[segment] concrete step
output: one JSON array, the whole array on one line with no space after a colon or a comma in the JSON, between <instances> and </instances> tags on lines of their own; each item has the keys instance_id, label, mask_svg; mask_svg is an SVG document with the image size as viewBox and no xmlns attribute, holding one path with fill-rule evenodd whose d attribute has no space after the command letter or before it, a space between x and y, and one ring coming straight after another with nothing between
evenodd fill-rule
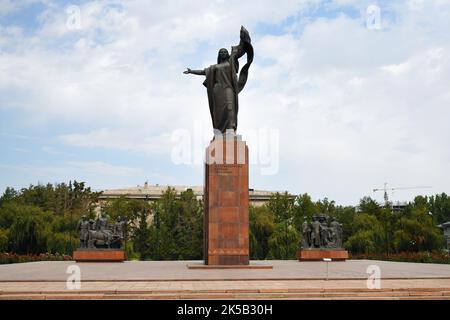
<instances>
[{"instance_id":1,"label":"concrete step","mask_svg":"<svg viewBox=\"0 0 450 320\"><path fill-rule=\"evenodd\" d=\"M0 299L12 299L23 300L36 299L40 300L45 299L130 299L163 299L167 300L178 299L244 299L248 300L259 299L335 299L343 300L354 299L364 300L366 299L399 300L418 300L429 299L450 300L450 289L440 290L436 288L424 289L411 288L410 290L404 288L396 290L375 290L371 291L354 289L340 290L321 290L313 289L303 292L288 292L283 289L276 290L274 289L263 292L255 292L239 290L232 290L217 292L221 290L214 290L214 292L203 290L194 291L190 290L184 290L183 292L163 291L159 292L137 291L121 292L123 291L97 291L93 292L65 291L41 292L5 292L0 293Z\"/></svg>"},{"instance_id":2,"label":"concrete step","mask_svg":"<svg viewBox=\"0 0 450 320\"><path fill-rule=\"evenodd\" d=\"M266 288L256 288L252 289L174 289L149 290L145 289L141 290L111 290L107 289L89 290L31 290L21 291L15 290L11 291L5 290L0 290L0 295L11 294L49 294L53 295L64 294L76 294L80 295L87 294L112 294L110 295L123 294L137 295L144 294L230 294L294 294L325 295L333 294L342 296L355 294L370 295L386 294L391 293L402 295L410 294L411 295L433 295L438 294L446 295L450 294L450 288L391 288L377 289L355 288Z\"/></svg>"}]
</instances>

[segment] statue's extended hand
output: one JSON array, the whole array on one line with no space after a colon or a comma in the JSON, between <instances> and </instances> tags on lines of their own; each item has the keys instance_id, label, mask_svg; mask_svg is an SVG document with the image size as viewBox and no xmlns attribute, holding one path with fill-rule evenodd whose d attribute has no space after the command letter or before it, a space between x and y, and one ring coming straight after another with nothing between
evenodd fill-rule
<instances>
[{"instance_id":1,"label":"statue's extended hand","mask_svg":"<svg viewBox=\"0 0 450 320\"><path fill-rule=\"evenodd\" d=\"M186 68L188 69L182 73L186 74L190 74L191 73L191 69L190 68Z\"/></svg>"}]
</instances>

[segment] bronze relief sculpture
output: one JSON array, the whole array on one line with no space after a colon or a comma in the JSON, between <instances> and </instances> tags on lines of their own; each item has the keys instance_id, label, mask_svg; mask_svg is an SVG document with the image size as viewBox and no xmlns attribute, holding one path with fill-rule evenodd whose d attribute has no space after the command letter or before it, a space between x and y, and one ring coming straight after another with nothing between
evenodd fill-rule
<instances>
[{"instance_id":1,"label":"bronze relief sculpture","mask_svg":"<svg viewBox=\"0 0 450 320\"><path fill-rule=\"evenodd\" d=\"M313 215L311 224L307 221L306 216L302 226L302 239L301 248L306 249L318 248L327 249L341 249L343 240L343 233L342 224L339 223L335 217L331 218L331 222L327 224L327 220L329 220L328 216L324 214L317 215Z\"/></svg>"},{"instance_id":2,"label":"bronze relief sculpture","mask_svg":"<svg viewBox=\"0 0 450 320\"><path fill-rule=\"evenodd\" d=\"M119 216L116 223L112 226L109 222L109 216L103 213L95 220L87 220L86 215L78 222L77 229L80 235L80 249L101 249L99 248L108 249L123 249L127 224L125 219Z\"/></svg>"}]
</instances>

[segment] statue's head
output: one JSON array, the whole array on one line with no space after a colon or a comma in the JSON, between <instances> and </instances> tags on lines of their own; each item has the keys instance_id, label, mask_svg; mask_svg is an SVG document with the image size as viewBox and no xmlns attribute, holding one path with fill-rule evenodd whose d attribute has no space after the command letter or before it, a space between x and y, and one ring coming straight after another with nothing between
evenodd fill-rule
<instances>
[{"instance_id":1,"label":"statue's head","mask_svg":"<svg viewBox=\"0 0 450 320\"><path fill-rule=\"evenodd\" d=\"M230 57L228 50L225 48L221 48L218 53L217 63L219 64L224 61L228 61Z\"/></svg>"},{"instance_id":2,"label":"statue's head","mask_svg":"<svg viewBox=\"0 0 450 320\"><path fill-rule=\"evenodd\" d=\"M121 221L122 219L121 215L120 217L119 215L117 218L117 221Z\"/></svg>"},{"instance_id":3,"label":"statue's head","mask_svg":"<svg viewBox=\"0 0 450 320\"><path fill-rule=\"evenodd\" d=\"M81 217L83 221L87 220L87 216L86 215L82 215L82 217Z\"/></svg>"}]
</instances>

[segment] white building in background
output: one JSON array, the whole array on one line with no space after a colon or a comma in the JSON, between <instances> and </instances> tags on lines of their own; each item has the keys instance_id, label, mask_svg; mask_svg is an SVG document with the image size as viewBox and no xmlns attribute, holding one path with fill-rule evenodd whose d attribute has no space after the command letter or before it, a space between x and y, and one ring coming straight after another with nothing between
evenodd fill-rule
<instances>
[{"instance_id":1,"label":"white building in background","mask_svg":"<svg viewBox=\"0 0 450 320\"><path fill-rule=\"evenodd\" d=\"M146 182L143 186L139 186L121 189L115 189L103 190L102 195L98 198L102 201L105 201L109 199L116 199L122 197L133 199L140 199L150 201L154 201L160 199L162 195L169 187L175 189L175 190L179 198L180 193L191 189L198 200L203 198L203 186L181 186L159 185L160 184L151 185ZM271 197L276 194L276 191L270 191L249 189L249 201L252 206L261 206L267 202ZM294 198L296 197L291 195L290 197ZM278 193L284 193L283 191Z\"/></svg>"},{"instance_id":2,"label":"white building in background","mask_svg":"<svg viewBox=\"0 0 450 320\"><path fill-rule=\"evenodd\" d=\"M392 212L396 213L401 212L405 210L408 204L408 202L406 201L397 201L395 202L389 202L389 207L391 208ZM384 203L377 202L380 207L384 207L387 205ZM358 206L356 206L356 212L361 212L361 208Z\"/></svg>"}]
</instances>

